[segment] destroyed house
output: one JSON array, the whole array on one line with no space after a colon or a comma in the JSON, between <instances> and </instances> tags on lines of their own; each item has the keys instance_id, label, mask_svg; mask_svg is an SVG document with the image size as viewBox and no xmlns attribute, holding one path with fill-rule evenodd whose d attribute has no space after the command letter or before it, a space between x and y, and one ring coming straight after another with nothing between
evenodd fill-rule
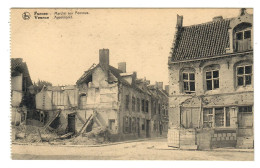
<instances>
[{"instance_id":1,"label":"destroyed house","mask_svg":"<svg viewBox=\"0 0 260 168\"><path fill-rule=\"evenodd\" d=\"M183 16L177 16L176 31L171 54L168 61L169 69L169 126L168 141L170 146L206 149L217 147L225 147L252 148L254 139L253 126L254 96L253 79L253 15L247 13L245 9L241 9L240 13L237 17L224 19L222 16L214 17L212 21L190 26L183 26Z\"/></svg>"},{"instance_id":2,"label":"destroyed house","mask_svg":"<svg viewBox=\"0 0 260 168\"><path fill-rule=\"evenodd\" d=\"M32 86L32 82L30 76L26 62L25 61L24 63L22 58L11 58L11 98L12 118L12 124L19 125L20 123L25 121L27 113L27 110L30 109L34 108L34 99L33 94L30 93L30 87Z\"/></svg>"},{"instance_id":3,"label":"destroyed house","mask_svg":"<svg viewBox=\"0 0 260 168\"><path fill-rule=\"evenodd\" d=\"M155 94L149 88L150 81L143 79L137 79L137 72L130 73L126 71L126 63L124 62L119 63L117 68L112 67L109 63L109 49L101 49L99 52L99 63L84 73L81 78L76 82L79 89L79 108L88 112L97 111L98 116L100 116L100 120L107 126L115 138L120 140L137 138L142 137L148 137L160 135L167 130L167 118L164 122L164 131L162 124L162 119L158 117L153 118L154 115L161 115L160 113L152 114L153 108L152 100L161 101L160 111L168 107L168 96L161 86L160 90L161 95ZM152 128L154 124L158 127L156 129ZM165 115L164 117L169 118Z\"/></svg>"},{"instance_id":4,"label":"destroyed house","mask_svg":"<svg viewBox=\"0 0 260 168\"><path fill-rule=\"evenodd\" d=\"M109 64L109 49L101 49L99 52L99 63L91 66L78 80L74 86L49 86L44 88L36 96L36 108L39 114L39 119L43 125L52 127L57 129L60 134L71 132L77 135L82 135L86 136L95 130L100 129L109 131L110 141L116 141L146 137L159 136L167 133L168 127L168 94L163 88L163 83L161 82L159 87L150 88L150 81L143 79L138 79L136 72L130 73L126 71L126 62L120 62L117 69ZM157 102L157 113L152 113L154 109L152 101Z\"/></svg>"}]
</instances>

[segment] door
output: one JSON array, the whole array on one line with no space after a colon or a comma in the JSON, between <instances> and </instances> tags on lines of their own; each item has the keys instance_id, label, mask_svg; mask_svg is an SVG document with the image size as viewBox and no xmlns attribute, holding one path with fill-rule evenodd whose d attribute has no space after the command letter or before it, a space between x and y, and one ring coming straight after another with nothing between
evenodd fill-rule
<instances>
[{"instance_id":1,"label":"door","mask_svg":"<svg viewBox=\"0 0 260 168\"><path fill-rule=\"evenodd\" d=\"M68 117L68 132L74 132L75 134L75 114L69 114Z\"/></svg>"},{"instance_id":2,"label":"door","mask_svg":"<svg viewBox=\"0 0 260 168\"><path fill-rule=\"evenodd\" d=\"M146 137L150 137L150 120L146 120Z\"/></svg>"},{"instance_id":3,"label":"door","mask_svg":"<svg viewBox=\"0 0 260 168\"><path fill-rule=\"evenodd\" d=\"M140 118L137 118L137 127L138 137L140 137Z\"/></svg>"}]
</instances>

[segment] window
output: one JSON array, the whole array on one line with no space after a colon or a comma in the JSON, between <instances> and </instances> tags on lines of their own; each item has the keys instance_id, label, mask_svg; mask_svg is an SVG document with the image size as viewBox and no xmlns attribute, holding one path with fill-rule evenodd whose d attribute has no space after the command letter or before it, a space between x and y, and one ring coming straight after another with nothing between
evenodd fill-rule
<instances>
[{"instance_id":1,"label":"window","mask_svg":"<svg viewBox=\"0 0 260 168\"><path fill-rule=\"evenodd\" d=\"M251 49L251 30L247 30L243 31L237 32L236 33L235 39L236 37L235 46L235 51L245 51Z\"/></svg>"},{"instance_id":2,"label":"window","mask_svg":"<svg viewBox=\"0 0 260 168\"><path fill-rule=\"evenodd\" d=\"M207 90L213 90L219 88L219 70L212 70L210 71L206 71L206 82Z\"/></svg>"},{"instance_id":3,"label":"window","mask_svg":"<svg viewBox=\"0 0 260 168\"><path fill-rule=\"evenodd\" d=\"M253 125L253 111L252 106L242 106L238 107L238 127L241 128L251 128Z\"/></svg>"},{"instance_id":4,"label":"window","mask_svg":"<svg viewBox=\"0 0 260 168\"><path fill-rule=\"evenodd\" d=\"M136 132L136 119L137 118L133 117L132 122L132 132Z\"/></svg>"},{"instance_id":5,"label":"window","mask_svg":"<svg viewBox=\"0 0 260 168\"><path fill-rule=\"evenodd\" d=\"M183 72L182 76L183 78L183 86L184 92L189 94L193 92L195 92L195 73L193 72Z\"/></svg>"},{"instance_id":6,"label":"window","mask_svg":"<svg viewBox=\"0 0 260 168\"><path fill-rule=\"evenodd\" d=\"M230 125L230 115L229 108L227 107L222 107L218 108L204 108L203 111L203 127L209 127L207 128L218 127L229 127Z\"/></svg>"},{"instance_id":7,"label":"window","mask_svg":"<svg viewBox=\"0 0 260 168\"><path fill-rule=\"evenodd\" d=\"M131 133L132 131L132 119L133 118L129 117L129 131L127 132Z\"/></svg>"},{"instance_id":8,"label":"window","mask_svg":"<svg viewBox=\"0 0 260 168\"><path fill-rule=\"evenodd\" d=\"M158 107L158 113L161 114L161 104L159 102Z\"/></svg>"},{"instance_id":9,"label":"window","mask_svg":"<svg viewBox=\"0 0 260 168\"><path fill-rule=\"evenodd\" d=\"M129 95L126 95L125 108L125 109L129 109Z\"/></svg>"},{"instance_id":10,"label":"window","mask_svg":"<svg viewBox=\"0 0 260 168\"><path fill-rule=\"evenodd\" d=\"M252 106L241 106L237 109L239 109L238 112L241 113L252 113Z\"/></svg>"},{"instance_id":11,"label":"window","mask_svg":"<svg viewBox=\"0 0 260 168\"><path fill-rule=\"evenodd\" d=\"M204 108L203 115L203 127L209 127L209 128L213 127L213 109L211 108L206 108L205 110Z\"/></svg>"},{"instance_id":12,"label":"window","mask_svg":"<svg viewBox=\"0 0 260 168\"><path fill-rule=\"evenodd\" d=\"M145 101L146 100L142 99L142 112L146 111L145 110Z\"/></svg>"},{"instance_id":13,"label":"window","mask_svg":"<svg viewBox=\"0 0 260 168\"><path fill-rule=\"evenodd\" d=\"M142 119L142 130L145 130L145 119Z\"/></svg>"},{"instance_id":14,"label":"window","mask_svg":"<svg viewBox=\"0 0 260 168\"><path fill-rule=\"evenodd\" d=\"M115 119L110 119L109 122L109 128L111 131L115 131Z\"/></svg>"},{"instance_id":15,"label":"window","mask_svg":"<svg viewBox=\"0 0 260 168\"><path fill-rule=\"evenodd\" d=\"M252 66L250 65L247 65L243 66L238 66L237 69L237 84L238 86L242 86L251 85L252 77Z\"/></svg>"},{"instance_id":16,"label":"window","mask_svg":"<svg viewBox=\"0 0 260 168\"><path fill-rule=\"evenodd\" d=\"M135 101L135 97L132 97L132 111L135 111L135 103L136 105Z\"/></svg>"},{"instance_id":17,"label":"window","mask_svg":"<svg viewBox=\"0 0 260 168\"><path fill-rule=\"evenodd\" d=\"M141 99L137 98L137 112L140 112L140 100Z\"/></svg>"},{"instance_id":18,"label":"window","mask_svg":"<svg viewBox=\"0 0 260 168\"><path fill-rule=\"evenodd\" d=\"M234 51L241 52L239 51L244 51L252 49L251 43L252 29L252 24L250 23L243 22L234 27L233 31L234 39Z\"/></svg>"},{"instance_id":19,"label":"window","mask_svg":"<svg viewBox=\"0 0 260 168\"><path fill-rule=\"evenodd\" d=\"M215 108L215 126L218 127L223 127L224 125L224 108Z\"/></svg>"},{"instance_id":20,"label":"window","mask_svg":"<svg viewBox=\"0 0 260 168\"><path fill-rule=\"evenodd\" d=\"M128 133L129 131L129 118L128 117L124 117L123 122L124 129L124 133Z\"/></svg>"},{"instance_id":21,"label":"window","mask_svg":"<svg viewBox=\"0 0 260 168\"><path fill-rule=\"evenodd\" d=\"M145 102L145 112L149 113L147 112L149 112L149 101L147 99Z\"/></svg>"},{"instance_id":22,"label":"window","mask_svg":"<svg viewBox=\"0 0 260 168\"><path fill-rule=\"evenodd\" d=\"M79 105L80 109L86 109L87 98L86 94L82 94L80 97Z\"/></svg>"}]
</instances>

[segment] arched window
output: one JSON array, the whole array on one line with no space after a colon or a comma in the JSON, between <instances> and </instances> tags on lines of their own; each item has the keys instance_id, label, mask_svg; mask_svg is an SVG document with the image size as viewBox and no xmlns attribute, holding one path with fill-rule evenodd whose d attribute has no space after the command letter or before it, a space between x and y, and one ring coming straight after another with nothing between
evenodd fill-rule
<instances>
[{"instance_id":1,"label":"arched window","mask_svg":"<svg viewBox=\"0 0 260 168\"><path fill-rule=\"evenodd\" d=\"M181 72L181 76L182 86L183 92L187 94L190 94L195 92L195 70L192 68L184 68Z\"/></svg>"},{"instance_id":2,"label":"arched window","mask_svg":"<svg viewBox=\"0 0 260 168\"><path fill-rule=\"evenodd\" d=\"M251 44L252 32L252 24L250 23L241 23L236 26L233 31L234 43L234 51L238 52L243 51L251 50L252 48Z\"/></svg>"}]
</instances>

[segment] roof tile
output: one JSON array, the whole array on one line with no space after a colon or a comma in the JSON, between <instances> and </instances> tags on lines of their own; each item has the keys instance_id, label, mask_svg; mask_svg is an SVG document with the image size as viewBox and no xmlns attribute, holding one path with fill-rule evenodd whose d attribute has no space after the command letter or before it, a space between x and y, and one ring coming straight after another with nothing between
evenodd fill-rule
<instances>
[{"instance_id":1,"label":"roof tile","mask_svg":"<svg viewBox=\"0 0 260 168\"><path fill-rule=\"evenodd\" d=\"M223 19L223 20L196 25L191 26L183 27L179 30L176 39L175 45L172 52L172 61L187 60L200 58L211 57L217 55L225 54L226 50L229 46L229 41L228 30L230 22L230 19Z\"/></svg>"}]
</instances>

